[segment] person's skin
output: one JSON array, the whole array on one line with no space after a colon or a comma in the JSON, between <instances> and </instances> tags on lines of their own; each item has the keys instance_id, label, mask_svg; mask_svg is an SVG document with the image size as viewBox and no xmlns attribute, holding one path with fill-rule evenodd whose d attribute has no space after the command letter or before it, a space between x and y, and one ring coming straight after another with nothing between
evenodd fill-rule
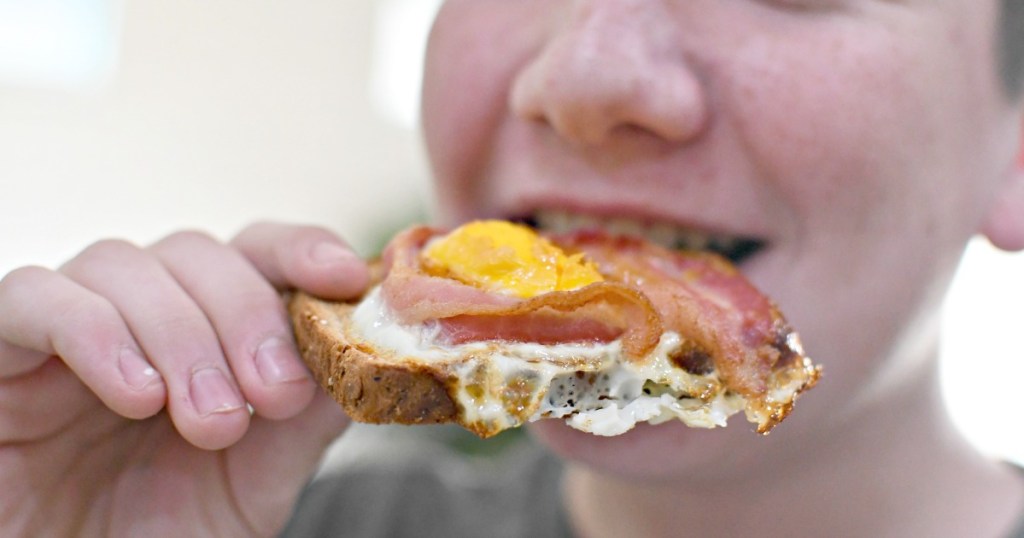
<instances>
[{"instance_id":1,"label":"person's skin","mask_svg":"<svg viewBox=\"0 0 1024 538\"><path fill-rule=\"evenodd\" d=\"M742 265L744 272L778 302L801 333L809 353L825 366L825 378L769 438L757 438L738 416L729 429L706 431L675 424L640 428L617 438L600 439L552 422L538 424L532 432L570 461L569 505L584 536L665 535L682 528L695 535L814 535L983 536L1002 531L1024 506L1021 484L1015 474L980 457L955 435L939 400L935 362L939 305L967 240L980 231L1005 248L1022 247L1023 182L1017 164L1022 120L1020 102L1004 93L994 52L996 1L754 0L592 0L585 2L538 0L449 0L438 18L430 49L424 95L424 125L442 207L450 223L483 216L521 217L552 205L599 217L626 217L761 238L769 247Z\"/></svg>"},{"instance_id":2,"label":"person's skin","mask_svg":"<svg viewBox=\"0 0 1024 538\"><path fill-rule=\"evenodd\" d=\"M0 534L7 536L271 536L284 525L295 501L326 447L348 423L337 404L318 389L297 356L278 289L299 287L327 297L346 298L360 293L369 279L365 265L338 238L321 229L260 223L247 229L226 246L195 232L175 234L144 250L119 241L98 242L56 271L32 267L16 270L0 281L0 484ZM244 402L255 408L252 417Z\"/></svg>"},{"instance_id":3,"label":"person's skin","mask_svg":"<svg viewBox=\"0 0 1024 538\"><path fill-rule=\"evenodd\" d=\"M707 431L672 425L644 427L614 439L595 438L551 422L533 426L534 434L568 461L567 504L581 535L793 535L996 536L1020 515L1024 492L1014 473L973 452L952 430L937 394L935 347L938 305L967 239L980 232L1005 249L1024 249L1024 181L1019 164L1022 103L1004 95L993 52L997 0L447 0L431 37L424 92L425 132L445 224L483 216L524 217L545 206L763 238L769 245L741 268L785 310L827 375L770 437L759 437L737 416L728 429ZM97 243L57 270L22 268L0 280L0 483L0 529L27 533L44 528L68 534L271 535L283 524L324 447L348 422L335 405L320 394L296 357L277 290L298 287L326 297L353 297L367 285L366 267L333 234L313 228L260 223L224 245L196 233L177 234L144 249L112 241Z\"/></svg>"}]
</instances>

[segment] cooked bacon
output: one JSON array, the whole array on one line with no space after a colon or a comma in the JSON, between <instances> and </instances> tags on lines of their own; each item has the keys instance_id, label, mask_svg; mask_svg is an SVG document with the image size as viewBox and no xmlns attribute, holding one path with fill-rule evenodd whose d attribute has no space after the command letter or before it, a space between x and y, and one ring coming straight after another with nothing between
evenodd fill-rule
<instances>
[{"instance_id":1,"label":"cooked bacon","mask_svg":"<svg viewBox=\"0 0 1024 538\"><path fill-rule=\"evenodd\" d=\"M661 321L651 301L635 287L612 281L599 282L571 291L553 292L526 299L485 291L454 280L429 275L421 269L418 256L429 240L444 232L420 226L399 234L386 249L383 260L387 273L382 285L383 298L401 322L411 324L437 321L442 329L442 338L454 343L481 340L504 340L545 343L558 343L588 341L610 341L621 337L624 351L632 357L642 357L656 345L663 331Z\"/></svg>"},{"instance_id":2,"label":"cooked bacon","mask_svg":"<svg viewBox=\"0 0 1024 538\"><path fill-rule=\"evenodd\" d=\"M430 239L444 233L439 230L419 226L397 235L385 251L383 261L387 276L381 284L385 300L402 323L439 323L442 338L452 343L486 340L505 340L548 344L587 341L607 342L621 337L627 354L638 359L654 348L664 329L677 332L688 342L677 361L682 368L695 368L698 362L709 360L727 386L746 397L764 399L772 371L784 368L804 356L793 331L774 304L747 281L725 258L709 253L672 251L635 238L613 237L596 230L547 237L569 253L582 252L594 262L607 280L572 291L553 292L526 299L486 291L454 280L430 275L421 269L418 255Z\"/></svg>"},{"instance_id":3,"label":"cooked bacon","mask_svg":"<svg viewBox=\"0 0 1024 538\"><path fill-rule=\"evenodd\" d=\"M485 340L502 340L520 342L528 342L547 345L574 342L610 342L623 335L623 329L595 319L581 317L578 312L560 312L544 310L539 310L528 315L476 315L466 314L440 320L444 342L456 344Z\"/></svg>"},{"instance_id":4,"label":"cooked bacon","mask_svg":"<svg viewBox=\"0 0 1024 538\"><path fill-rule=\"evenodd\" d=\"M624 351L631 357L640 358L647 354L658 342L663 331L661 321L650 301L639 291L615 282L595 283L573 291L553 292L520 301L516 305L504 308L485 305L467 310L462 314L442 320L442 325L453 339L456 331L464 340L500 339L526 342L555 343L590 341L607 342L621 337Z\"/></svg>"},{"instance_id":5,"label":"cooked bacon","mask_svg":"<svg viewBox=\"0 0 1024 538\"><path fill-rule=\"evenodd\" d=\"M403 323L412 324L460 315L472 309L487 308L505 309L517 305L517 298L487 291L450 279L433 276L423 271L419 262L419 255L430 239L442 235L441 231L427 227L414 227L395 236L384 251L382 260L386 272L382 285L382 291L386 302Z\"/></svg>"},{"instance_id":6,"label":"cooked bacon","mask_svg":"<svg viewBox=\"0 0 1024 538\"><path fill-rule=\"evenodd\" d=\"M599 231L589 231L549 238L568 252L582 252L597 264L600 272L609 278L637 288L654 304L667 330L676 331L693 345L688 350L688 355L709 357L722 378L731 388L748 397L764 396L773 369L787 366L802 355L797 339L776 306L753 286L725 259L710 253L672 251L638 239L611 237Z\"/></svg>"}]
</instances>

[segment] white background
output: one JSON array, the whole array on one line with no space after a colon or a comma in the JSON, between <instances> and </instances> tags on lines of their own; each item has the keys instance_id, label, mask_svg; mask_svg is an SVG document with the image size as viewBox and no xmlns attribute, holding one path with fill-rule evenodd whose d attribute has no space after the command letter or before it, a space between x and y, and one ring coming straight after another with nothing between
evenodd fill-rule
<instances>
[{"instance_id":1,"label":"white background","mask_svg":"<svg viewBox=\"0 0 1024 538\"><path fill-rule=\"evenodd\" d=\"M22 264L56 265L96 239L113 235L144 244L179 228L200 228L226 238L255 218L315 222L340 231L359 249L368 253L397 227L422 216L428 204L427 172L415 127L418 65L427 24L438 0L364 0L284 2L161 0L122 3L117 0L0 0L0 275ZM951 409L961 426L985 450L1024 462L1024 441L1018 409L1024 376L1024 256L998 253L981 240L972 246L947 307L944 377Z\"/></svg>"}]
</instances>

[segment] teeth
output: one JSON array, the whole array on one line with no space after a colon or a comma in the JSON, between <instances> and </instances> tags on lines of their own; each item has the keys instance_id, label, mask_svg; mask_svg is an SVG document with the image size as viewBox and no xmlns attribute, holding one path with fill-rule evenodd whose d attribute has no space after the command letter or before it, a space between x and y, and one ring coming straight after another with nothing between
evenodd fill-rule
<instances>
[{"instance_id":1,"label":"teeth","mask_svg":"<svg viewBox=\"0 0 1024 538\"><path fill-rule=\"evenodd\" d=\"M602 228L606 223L596 217L585 215L574 215L570 214L569 219L569 230L571 231L575 230L596 229Z\"/></svg>"},{"instance_id":2,"label":"teeth","mask_svg":"<svg viewBox=\"0 0 1024 538\"><path fill-rule=\"evenodd\" d=\"M614 218L605 223L604 230L613 235L630 236L645 236L647 227L639 222L632 220L620 218Z\"/></svg>"},{"instance_id":3,"label":"teeth","mask_svg":"<svg viewBox=\"0 0 1024 538\"><path fill-rule=\"evenodd\" d=\"M712 242L717 240L710 237L704 234L690 230L679 230L677 234L676 241L674 246L681 249L700 250L706 249Z\"/></svg>"},{"instance_id":4,"label":"teeth","mask_svg":"<svg viewBox=\"0 0 1024 538\"><path fill-rule=\"evenodd\" d=\"M742 247L749 250L755 241L737 237L705 233L664 223L651 223L625 218L601 218L589 215L576 214L560 210L540 210L533 218L539 229L554 233L570 233L578 230L599 228L613 235L642 237L654 243L667 248L691 250L712 250L727 254Z\"/></svg>"},{"instance_id":5,"label":"teeth","mask_svg":"<svg viewBox=\"0 0 1024 538\"><path fill-rule=\"evenodd\" d=\"M579 230L588 229L594 229L606 227L606 224L596 217L585 215L572 214L564 211L551 210L538 212L535 217L538 228L547 231L555 233L567 233Z\"/></svg>"},{"instance_id":6,"label":"teeth","mask_svg":"<svg viewBox=\"0 0 1024 538\"><path fill-rule=\"evenodd\" d=\"M571 232L570 221L571 217L567 212L561 211L541 211L536 214L535 218L538 228L547 231L560 234Z\"/></svg>"},{"instance_id":7,"label":"teeth","mask_svg":"<svg viewBox=\"0 0 1024 538\"><path fill-rule=\"evenodd\" d=\"M658 223L648 227L645 234L647 239L656 244L668 248L675 248L677 243L676 239L678 234L678 229L670 224Z\"/></svg>"}]
</instances>

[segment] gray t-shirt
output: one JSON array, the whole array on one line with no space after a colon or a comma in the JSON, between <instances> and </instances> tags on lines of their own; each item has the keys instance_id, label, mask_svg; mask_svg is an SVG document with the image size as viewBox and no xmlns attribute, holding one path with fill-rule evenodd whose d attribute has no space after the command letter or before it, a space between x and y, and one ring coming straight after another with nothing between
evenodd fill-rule
<instances>
[{"instance_id":1,"label":"gray t-shirt","mask_svg":"<svg viewBox=\"0 0 1024 538\"><path fill-rule=\"evenodd\" d=\"M371 439L343 443L332 451L337 455L304 492L282 537L417 537L559 538L571 536L562 502L561 487L562 467L558 460L519 433L480 454L475 451L487 446L456 432L443 430L425 436L392 428L382 428L358 434Z\"/></svg>"},{"instance_id":2,"label":"gray t-shirt","mask_svg":"<svg viewBox=\"0 0 1024 538\"><path fill-rule=\"evenodd\" d=\"M376 428L356 427L357 432L332 450L324 469L303 494L282 537L417 537L559 538L572 536L562 501L562 467L559 461L519 432L503 434L505 440L481 442L458 429L438 428ZM1023 517L1008 538L1024 538L1024 521Z\"/></svg>"}]
</instances>

